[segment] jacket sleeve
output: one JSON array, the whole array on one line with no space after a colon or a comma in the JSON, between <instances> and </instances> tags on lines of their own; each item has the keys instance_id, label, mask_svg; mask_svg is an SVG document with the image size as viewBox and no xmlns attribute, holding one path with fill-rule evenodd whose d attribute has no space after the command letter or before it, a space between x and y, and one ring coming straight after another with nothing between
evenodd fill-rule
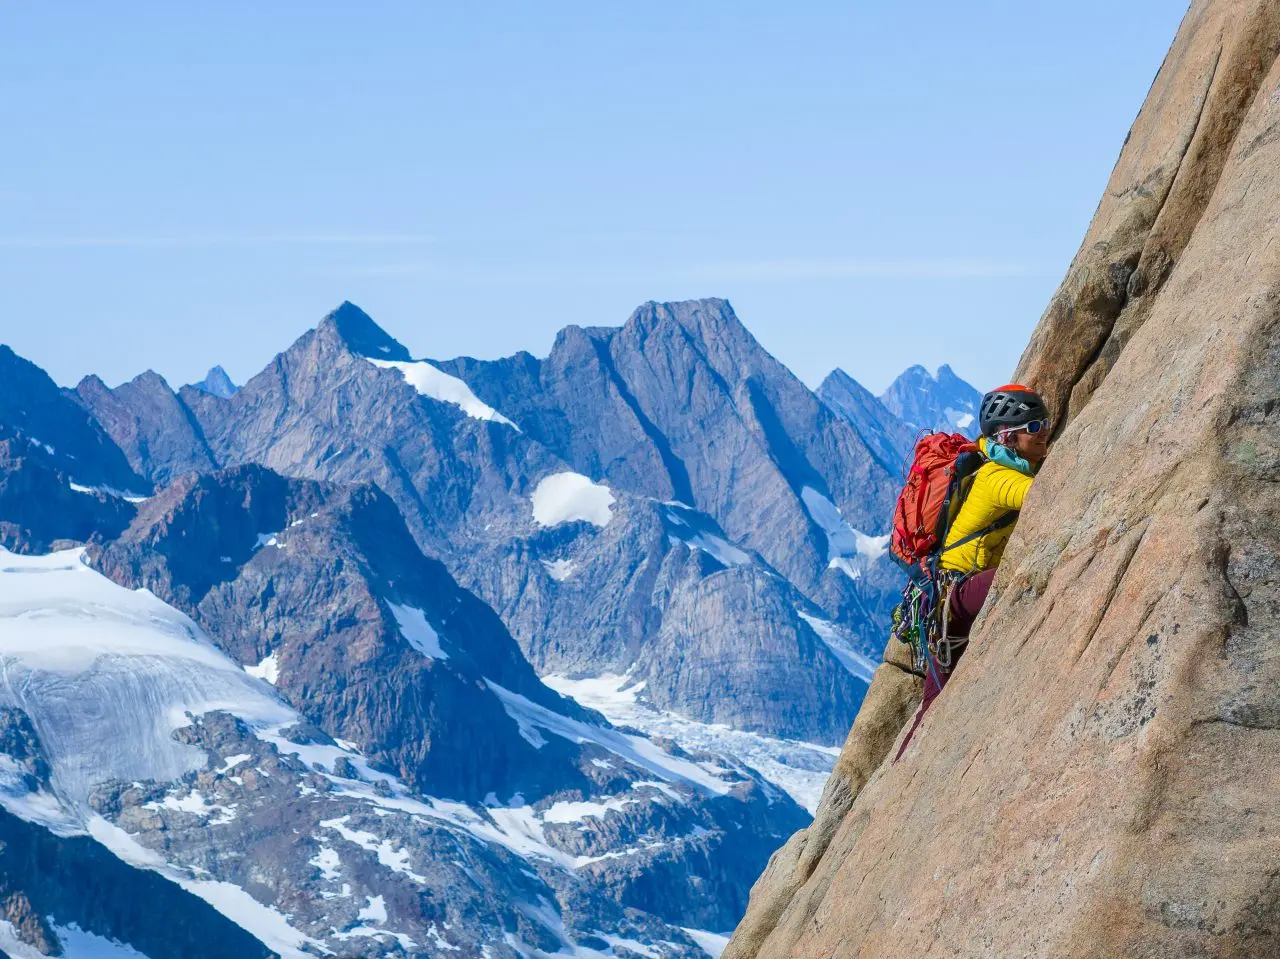
<instances>
[{"instance_id":1,"label":"jacket sleeve","mask_svg":"<svg viewBox=\"0 0 1280 959\"><path fill-rule=\"evenodd\" d=\"M1005 509L1020 510L1034 478L1006 468L998 471L991 479L990 495L995 504Z\"/></svg>"}]
</instances>

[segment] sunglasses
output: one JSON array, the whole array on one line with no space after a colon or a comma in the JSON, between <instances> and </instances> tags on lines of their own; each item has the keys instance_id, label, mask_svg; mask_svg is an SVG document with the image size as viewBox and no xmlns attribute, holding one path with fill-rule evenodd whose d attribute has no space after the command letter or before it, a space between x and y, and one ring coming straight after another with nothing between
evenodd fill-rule
<instances>
[{"instance_id":1,"label":"sunglasses","mask_svg":"<svg viewBox=\"0 0 1280 959\"><path fill-rule=\"evenodd\" d=\"M1049 422L1046 418L1025 424L1021 426L1011 428L1006 431L1012 433L1012 432L1025 431L1032 435L1036 435L1043 430L1047 430L1049 426Z\"/></svg>"}]
</instances>

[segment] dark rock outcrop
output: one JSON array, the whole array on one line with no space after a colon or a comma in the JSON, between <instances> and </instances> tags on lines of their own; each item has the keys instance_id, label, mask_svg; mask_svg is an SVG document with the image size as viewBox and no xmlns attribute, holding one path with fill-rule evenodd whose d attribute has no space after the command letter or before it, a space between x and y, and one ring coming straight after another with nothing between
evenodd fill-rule
<instances>
[{"instance_id":1,"label":"dark rock outcrop","mask_svg":"<svg viewBox=\"0 0 1280 959\"><path fill-rule=\"evenodd\" d=\"M88 487L107 487L122 492L146 493L150 487L129 465L121 451L83 405L60 389L38 366L16 355L9 347L0 345L0 380L5 386L0 392L0 425L8 436L25 439L44 448L59 471L78 484Z\"/></svg>"},{"instance_id":2,"label":"dark rock outcrop","mask_svg":"<svg viewBox=\"0 0 1280 959\"><path fill-rule=\"evenodd\" d=\"M18 552L43 552L59 541L87 542L91 539L114 536L127 526L136 511L134 505L114 493L90 488L75 489L59 467L58 461L44 445L10 432L10 427L0 423L0 546Z\"/></svg>"}]
</instances>

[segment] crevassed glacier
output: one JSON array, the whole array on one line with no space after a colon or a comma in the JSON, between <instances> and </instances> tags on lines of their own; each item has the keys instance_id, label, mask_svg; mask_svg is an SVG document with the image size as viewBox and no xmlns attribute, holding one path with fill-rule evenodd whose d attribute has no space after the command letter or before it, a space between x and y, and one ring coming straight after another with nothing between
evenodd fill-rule
<instances>
[{"instance_id":1,"label":"crevassed glacier","mask_svg":"<svg viewBox=\"0 0 1280 959\"><path fill-rule=\"evenodd\" d=\"M81 806L94 785L113 779L170 781L207 763L204 753L171 739L171 732L187 723L186 715L224 709L255 726L292 722L295 713L272 696L269 689L228 660L190 619L146 591L123 589L86 565L80 549L39 556L19 555L0 549L0 705L20 707L28 714L39 735L52 768L52 784L63 799Z\"/></svg>"}]
</instances>

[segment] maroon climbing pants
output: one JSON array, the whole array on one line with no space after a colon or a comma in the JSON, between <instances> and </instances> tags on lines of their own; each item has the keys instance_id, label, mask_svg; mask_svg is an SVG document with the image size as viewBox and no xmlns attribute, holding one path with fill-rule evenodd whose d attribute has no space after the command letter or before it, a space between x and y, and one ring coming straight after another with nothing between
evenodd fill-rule
<instances>
[{"instance_id":1,"label":"maroon climbing pants","mask_svg":"<svg viewBox=\"0 0 1280 959\"><path fill-rule=\"evenodd\" d=\"M988 595L995 572L994 568L968 576L952 590L949 599L949 636L967 636ZM895 763L905 751L929 707L941 692L949 677L950 670L944 671L930 660L926 672L922 702L915 715L911 728L895 757ZM952 670L966 647L961 645L954 651Z\"/></svg>"}]
</instances>

